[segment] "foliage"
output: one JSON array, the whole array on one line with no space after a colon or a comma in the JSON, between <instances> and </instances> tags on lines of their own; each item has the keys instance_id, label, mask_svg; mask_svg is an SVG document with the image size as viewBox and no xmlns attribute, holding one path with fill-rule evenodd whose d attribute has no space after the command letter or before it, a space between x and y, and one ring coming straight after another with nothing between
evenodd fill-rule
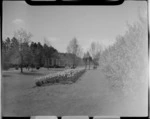
<instances>
[{"instance_id":1,"label":"foliage","mask_svg":"<svg viewBox=\"0 0 150 119\"><path fill-rule=\"evenodd\" d=\"M9 59L8 59L10 52L9 54L10 48L10 39L8 38L7 37L6 41L3 41L2 39L2 69L4 70L8 70L9 68Z\"/></svg>"},{"instance_id":2,"label":"foliage","mask_svg":"<svg viewBox=\"0 0 150 119\"><path fill-rule=\"evenodd\" d=\"M141 21L130 25L128 23L128 29L125 34L124 36L118 36L116 39L116 43L112 46L111 46L103 52L101 57L100 64L102 69L106 75L109 80L112 81L113 86L117 87L122 87L122 89L128 89L124 87L127 87L132 90L133 90L133 87L140 86L141 83L146 81L146 77L144 77L148 74L144 74L147 72L148 58L148 50L147 52L148 47L147 45L148 41L147 37L148 35L147 30L147 26L146 22Z\"/></svg>"},{"instance_id":3,"label":"foliage","mask_svg":"<svg viewBox=\"0 0 150 119\"><path fill-rule=\"evenodd\" d=\"M77 66L78 64L77 58L75 57L82 57L82 49L79 44L77 39L75 38L70 41L68 46L67 47L67 52L71 54L72 54L72 62L73 66Z\"/></svg>"},{"instance_id":4,"label":"foliage","mask_svg":"<svg viewBox=\"0 0 150 119\"><path fill-rule=\"evenodd\" d=\"M18 62L20 66L21 72L22 74L23 70L24 65L27 65L29 61L28 56L29 58L30 53L30 49L29 46L30 40L32 36L32 35L29 31L29 33L24 29L20 28L22 29L17 30L14 34L14 36L18 41L18 49L16 51L18 55L19 53L19 60L18 61L20 62Z\"/></svg>"},{"instance_id":5,"label":"foliage","mask_svg":"<svg viewBox=\"0 0 150 119\"><path fill-rule=\"evenodd\" d=\"M19 66L21 70L22 73L23 71L23 67L28 67L35 68L43 66L44 64L45 59L49 59L49 58L53 57L54 54L57 53L57 50L51 46L49 46L46 44L45 43L43 47L39 41L38 43L32 42L30 40L32 36L32 35L29 31L29 33L23 29L19 29L14 33L14 37L11 39L8 37L6 40L2 41L2 68L5 70L9 69L10 67L14 67ZM31 42L31 44L29 43Z\"/></svg>"}]
</instances>

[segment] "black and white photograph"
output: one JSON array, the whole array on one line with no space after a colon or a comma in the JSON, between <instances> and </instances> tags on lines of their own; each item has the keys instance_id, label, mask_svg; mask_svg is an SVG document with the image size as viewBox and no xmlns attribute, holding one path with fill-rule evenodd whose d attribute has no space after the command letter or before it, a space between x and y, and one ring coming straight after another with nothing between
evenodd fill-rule
<instances>
[{"instance_id":1,"label":"black and white photograph","mask_svg":"<svg viewBox=\"0 0 150 119\"><path fill-rule=\"evenodd\" d=\"M2 116L13 116L17 117L32 116L33 119L57 119L53 116L59 116L63 119L85 119L91 117L95 119L101 119L100 116L117 117L123 116L138 117L148 116L148 34L147 1L125 1L119 5L110 5L106 6L98 5L58 5L36 6L29 5L24 1L11 1L7 0L2 2L2 21L1 60L2 78L1 82L2 86ZM79 116L76 118L71 116Z\"/></svg>"}]
</instances>

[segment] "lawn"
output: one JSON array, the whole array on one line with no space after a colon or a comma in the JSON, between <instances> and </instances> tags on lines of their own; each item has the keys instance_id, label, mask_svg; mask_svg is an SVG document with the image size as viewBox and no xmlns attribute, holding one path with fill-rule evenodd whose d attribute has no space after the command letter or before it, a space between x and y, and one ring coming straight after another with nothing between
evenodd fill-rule
<instances>
[{"instance_id":1,"label":"lawn","mask_svg":"<svg viewBox=\"0 0 150 119\"><path fill-rule=\"evenodd\" d=\"M147 106L146 97L146 93L136 91L140 94L137 96L131 95L124 97L120 90L113 92L111 86L110 88L109 82L103 74L100 69L94 70L87 70L85 74L82 75L76 83L70 84L58 84L46 86L39 87L35 87L35 79L36 77L63 70L64 69L52 69L48 70L43 68L39 70L31 72L25 71L24 75L17 71L11 71L3 72L3 102L2 114L6 116L27 116L50 115L62 116L75 115L86 115L93 116L97 115L104 116L102 115L110 116L114 115L123 116L146 115Z\"/></svg>"},{"instance_id":2,"label":"lawn","mask_svg":"<svg viewBox=\"0 0 150 119\"><path fill-rule=\"evenodd\" d=\"M4 111L5 113L5 107L7 108L8 106L7 105L11 103L12 104L13 102L11 101L16 101L18 98L19 100L22 95L27 93L35 87L35 78L41 76L43 76L50 73L53 73L64 70L65 69L52 69L48 70L44 68L39 69L41 70L37 70L29 71L25 69L24 68L24 73L22 74L21 75L20 70L11 69L7 71L2 71L2 88L3 86L2 91L3 93L2 94L4 98L3 97L4 109L3 113ZM27 100L22 100L25 101Z\"/></svg>"}]
</instances>

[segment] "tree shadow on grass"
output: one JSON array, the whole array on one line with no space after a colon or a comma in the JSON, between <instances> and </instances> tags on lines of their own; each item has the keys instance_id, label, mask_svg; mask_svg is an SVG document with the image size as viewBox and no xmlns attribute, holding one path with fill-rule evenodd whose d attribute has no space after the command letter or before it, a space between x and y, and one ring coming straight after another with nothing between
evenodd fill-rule
<instances>
[{"instance_id":1,"label":"tree shadow on grass","mask_svg":"<svg viewBox=\"0 0 150 119\"><path fill-rule=\"evenodd\" d=\"M50 83L44 84L40 86L36 86L36 85L31 88L38 88L48 86L61 85L70 85L76 83L72 81L62 81L60 82Z\"/></svg>"},{"instance_id":2,"label":"tree shadow on grass","mask_svg":"<svg viewBox=\"0 0 150 119\"><path fill-rule=\"evenodd\" d=\"M12 76L7 74L2 74L2 76L3 78L10 77Z\"/></svg>"},{"instance_id":3,"label":"tree shadow on grass","mask_svg":"<svg viewBox=\"0 0 150 119\"><path fill-rule=\"evenodd\" d=\"M72 80L64 80L52 82L42 84L38 86L37 85L33 86L33 88L46 86L59 85L69 85L74 84L78 82L82 79L83 75L85 75L86 71L84 71L84 72L73 78L70 79Z\"/></svg>"},{"instance_id":4,"label":"tree shadow on grass","mask_svg":"<svg viewBox=\"0 0 150 119\"><path fill-rule=\"evenodd\" d=\"M19 75L23 75L32 76L43 76L44 74L43 73L33 72L25 72L23 73L19 73Z\"/></svg>"}]
</instances>

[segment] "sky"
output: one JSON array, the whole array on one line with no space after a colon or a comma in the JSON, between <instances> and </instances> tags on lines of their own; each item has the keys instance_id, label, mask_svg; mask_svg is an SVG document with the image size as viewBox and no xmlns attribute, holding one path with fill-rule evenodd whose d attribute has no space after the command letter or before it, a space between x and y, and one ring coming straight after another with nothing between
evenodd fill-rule
<instances>
[{"instance_id":1,"label":"sky","mask_svg":"<svg viewBox=\"0 0 150 119\"><path fill-rule=\"evenodd\" d=\"M122 5L116 6L31 6L23 1L3 1L3 18L2 25L3 23L2 36L3 40L7 37L13 38L14 33L17 29L24 28L27 32L31 32L33 35L31 41L44 43L44 38L48 40L52 46L56 48L60 52L66 52L66 50L70 40L71 40L75 37L84 51L87 51L90 47L91 42L96 41L94 42L99 42L102 46L107 47L115 42L116 37L119 35L123 35L127 29L127 23L132 24L136 21L138 21L138 12L139 8L141 9L146 8L147 2L145 1L125 1Z\"/></svg>"}]
</instances>

